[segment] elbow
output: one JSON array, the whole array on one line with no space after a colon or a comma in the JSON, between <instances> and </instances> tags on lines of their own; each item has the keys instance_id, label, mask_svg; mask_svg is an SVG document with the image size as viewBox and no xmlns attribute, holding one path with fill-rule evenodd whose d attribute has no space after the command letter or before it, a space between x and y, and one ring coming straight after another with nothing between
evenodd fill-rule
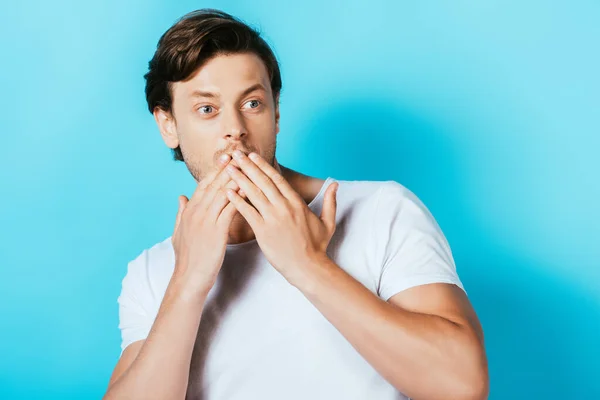
<instances>
[{"instance_id":1,"label":"elbow","mask_svg":"<svg viewBox=\"0 0 600 400\"><path fill-rule=\"evenodd\" d=\"M468 364L470 364L470 372L467 376L467 389L465 399L474 400L487 400L489 396L489 380L488 363L484 343L482 337L478 337L477 340L473 340L473 348L471 360Z\"/></svg>"},{"instance_id":2,"label":"elbow","mask_svg":"<svg viewBox=\"0 0 600 400\"><path fill-rule=\"evenodd\" d=\"M476 362L471 370L472 371L465 380L465 384L463 386L464 390L464 394L461 398L472 400L487 400L489 396L489 376L485 354L482 353L481 357L479 357L478 362Z\"/></svg>"},{"instance_id":3,"label":"elbow","mask_svg":"<svg viewBox=\"0 0 600 400\"><path fill-rule=\"evenodd\" d=\"M441 395L440 399L445 398L454 398L468 400L487 400L489 395L489 381L486 373L482 372L476 376L472 374L470 378L466 378L466 377L459 381L455 381L451 392L447 391L437 394ZM449 392L452 395L448 396Z\"/></svg>"},{"instance_id":4,"label":"elbow","mask_svg":"<svg viewBox=\"0 0 600 400\"><path fill-rule=\"evenodd\" d=\"M473 381L464 399L475 400L487 400L489 395L489 379L486 373L484 377L483 374L477 381Z\"/></svg>"},{"instance_id":5,"label":"elbow","mask_svg":"<svg viewBox=\"0 0 600 400\"><path fill-rule=\"evenodd\" d=\"M469 360L463 359L463 367L454 369L458 373L454 375L455 383L459 384L455 386L457 398L472 400L487 400L489 396L489 379L487 359L483 345L481 344L473 348L475 349L469 353Z\"/></svg>"}]
</instances>

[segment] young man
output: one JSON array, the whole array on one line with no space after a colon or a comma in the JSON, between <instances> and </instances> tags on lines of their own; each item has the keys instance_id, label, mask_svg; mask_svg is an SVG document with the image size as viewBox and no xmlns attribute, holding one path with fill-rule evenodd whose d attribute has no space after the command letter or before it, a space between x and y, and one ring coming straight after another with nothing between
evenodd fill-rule
<instances>
[{"instance_id":1,"label":"young man","mask_svg":"<svg viewBox=\"0 0 600 400\"><path fill-rule=\"evenodd\" d=\"M173 149L175 159L183 161L199 185L191 197L180 196L173 236L143 252L129 264L118 300L123 351L110 380L105 399L407 399L482 399L487 396L488 380L482 330L458 277L449 245L432 215L414 194L397 182L320 180L279 165L275 156L276 136L279 132L279 96L282 84L277 59L258 33L240 21L218 10L199 10L183 17L161 37L145 78L147 102L167 146Z\"/></svg>"}]
</instances>

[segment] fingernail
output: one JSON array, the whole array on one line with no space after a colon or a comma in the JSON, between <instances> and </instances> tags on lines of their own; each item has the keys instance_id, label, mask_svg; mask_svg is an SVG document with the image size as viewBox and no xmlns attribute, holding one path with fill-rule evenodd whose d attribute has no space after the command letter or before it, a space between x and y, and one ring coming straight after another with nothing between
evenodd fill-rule
<instances>
[{"instance_id":1,"label":"fingernail","mask_svg":"<svg viewBox=\"0 0 600 400\"><path fill-rule=\"evenodd\" d=\"M242 157L242 152L239 150L235 150L233 153L233 157L236 159L238 159Z\"/></svg>"},{"instance_id":2,"label":"fingernail","mask_svg":"<svg viewBox=\"0 0 600 400\"><path fill-rule=\"evenodd\" d=\"M219 162L224 163L226 163L230 159L228 154L224 154L219 157Z\"/></svg>"}]
</instances>

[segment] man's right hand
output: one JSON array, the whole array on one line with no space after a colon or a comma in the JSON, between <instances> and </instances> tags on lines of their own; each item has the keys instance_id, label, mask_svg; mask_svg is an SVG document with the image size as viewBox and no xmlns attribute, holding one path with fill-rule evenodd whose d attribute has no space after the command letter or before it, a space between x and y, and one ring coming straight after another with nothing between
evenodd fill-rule
<instances>
[{"instance_id":1,"label":"man's right hand","mask_svg":"<svg viewBox=\"0 0 600 400\"><path fill-rule=\"evenodd\" d=\"M205 296L214 284L224 259L230 225L237 210L224 193L224 188L230 188L237 191L239 188L226 171L225 167L232 161L228 155L223 155L219 160L217 170L200 182L190 199L185 196L179 196L179 205L172 241L175 254L175 268L174 275L185 281L185 287L195 295Z\"/></svg>"}]
</instances>

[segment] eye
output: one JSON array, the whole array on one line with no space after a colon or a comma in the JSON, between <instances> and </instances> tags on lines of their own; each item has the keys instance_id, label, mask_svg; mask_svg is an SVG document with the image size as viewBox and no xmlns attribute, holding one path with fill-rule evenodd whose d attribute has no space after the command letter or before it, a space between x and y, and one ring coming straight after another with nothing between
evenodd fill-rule
<instances>
[{"instance_id":1,"label":"eye","mask_svg":"<svg viewBox=\"0 0 600 400\"><path fill-rule=\"evenodd\" d=\"M255 109L259 107L261 104L260 100L258 100L254 99L247 102L246 104L248 104L255 105L250 107L251 109Z\"/></svg>"},{"instance_id":2,"label":"eye","mask_svg":"<svg viewBox=\"0 0 600 400\"><path fill-rule=\"evenodd\" d=\"M198 110L202 112L199 113L204 114L206 114L210 112L211 111L203 112L201 111L206 111L208 109L212 110L213 107L209 105L205 105L198 108Z\"/></svg>"}]
</instances>

